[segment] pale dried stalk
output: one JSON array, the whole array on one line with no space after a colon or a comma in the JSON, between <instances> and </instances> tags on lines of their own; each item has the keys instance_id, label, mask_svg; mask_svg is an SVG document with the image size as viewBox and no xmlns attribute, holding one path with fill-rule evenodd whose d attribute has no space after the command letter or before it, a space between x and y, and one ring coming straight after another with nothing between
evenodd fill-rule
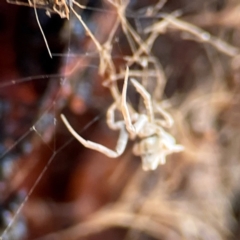
<instances>
[{"instance_id":1,"label":"pale dried stalk","mask_svg":"<svg viewBox=\"0 0 240 240\"><path fill-rule=\"evenodd\" d=\"M196 26L179 19L171 15L165 14L164 19L168 22L167 26L170 26L175 28L176 29L184 31L189 33L196 37L198 41L204 42L208 43L214 47L219 51L227 55L227 56L234 57L238 55L240 51L239 50L239 49L235 47L220 39L213 36L208 32L207 32ZM146 29L145 28L145 33L153 32L157 32L162 33L163 29L163 22L161 21L152 26Z\"/></svg>"}]
</instances>

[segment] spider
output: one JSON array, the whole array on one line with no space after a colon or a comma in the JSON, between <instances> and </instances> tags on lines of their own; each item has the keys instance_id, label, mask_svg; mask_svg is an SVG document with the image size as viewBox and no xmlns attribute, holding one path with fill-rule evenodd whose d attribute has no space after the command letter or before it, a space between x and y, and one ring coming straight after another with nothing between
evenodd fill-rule
<instances>
[{"instance_id":1,"label":"spider","mask_svg":"<svg viewBox=\"0 0 240 240\"><path fill-rule=\"evenodd\" d=\"M126 100L129 71L127 67L121 98L119 102L114 102L109 108L107 112L107 123L110 129L119 130L120 132L115 150L112 150L100 144L82 138L72 127L64 115L61 115L62 120L72 135L82 144L86 147L102 153L111 158L117 158L124 152L129 138L132 140L136 139L140 140L133 146L133 153L137 156L141 156L143 170L155 170L159 164L165 164L167 155L176 152L183 151L183 146L176 144L174 137L165 131L164 128L170 128L173 124L173 119L161 106L152 100L150 95L138 81L132 78L130 80L137 91L141 96L143 98L146 109L146 114L136 112L134 109L129 107ZM124 120L115 121L115 110L120 109ZM155 118L155 113L160 113L162 117L161 119Z\"/></svg>"}]
</instances>

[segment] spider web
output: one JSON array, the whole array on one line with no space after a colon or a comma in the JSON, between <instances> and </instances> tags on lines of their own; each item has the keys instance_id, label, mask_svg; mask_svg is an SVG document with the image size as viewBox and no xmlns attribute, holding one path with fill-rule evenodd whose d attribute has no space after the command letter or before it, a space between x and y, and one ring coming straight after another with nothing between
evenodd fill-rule
<instances>
[{"instance_id":1,"label":"spider web","mask_svg":"<svg viewBox=\"0 0 240 240\"><path fill-rule=\"evenodd\" d=\"M16 89L16 93L22 85L28 86L38 81L44 82L47 81L45 89L40 97L42 99L34 106L39 109L33 113L39 116L34 115L23 128L18 135L13 132L13 140L9 137L12 141L6 143L0 157L5 167L3 171L6 178L10 176L15 175L11 181L10 191L6 193L7 198L2 201L9 201L8 198L15 203L14 207L11 206L9 210L4 211L4 224L8 226L3 229L1 239L19 239L24 236L26 230L24 220L21 215L24 206L28 203L30 198L39 184L43 179L50 166L57 156L63 152L72 142L75 139L69 134L69 139L58 145L58 138L57 131L63 127L62 122L59 117L61 111L67 103L67 97L63 95L67 93L72 86L69 84L71 77L78 76L79 71L83 70L89 75L93 72L97 73L99 66L98 64L99 60L98 53L94 52L83 52L79 43L82 39L86 38L85 31L78 18L71 13L70 18L65 24L70 25L66 29L61 31L67 42L66 53L52 52L50 45L51 54L53 58L59 58L63 61L60 70L52 74L45 74L33 76L30 69L25 72L30 72L28 76L21 78L1 80L0 89ZM85 81L78 83L76 94L84 98L84 102L90 105L85 107L88 108L95 104L97 109L101 108L94 102L102 97L100 92L100 96L94 100L90 89L93 84L94 80L89 83L89 76L87 76ZM105 107L101 107L104 111L100 114L98 109L96 114L86 121L80 128L80 133L86 131L93 124L101 119L105 118L105 113L111 97L101 102ZM31 172L35 170L34 165L38 165L42 158L36 156L42 148L47 149L49 157L46 158L44 163L40 170L38 170L30 184L25 183L30 178ZM111 15L112 13L101 8L85 8L89 15L95 12L103 14L109 13ZM40 24L42 24L40 14L46 14L45 11L37 10ZM36 21L35 26L38 19L35 19L34 9L31 9L33 21ZM121 53L121 48L117 38L115 42ZM73 106L73 110L77 114L81 114L77 108ZM23 107L27 107L25 111L29 110L27 104L23 103ZM33 158L33 153L37 159L33 159L29 163L29 159ZM46 30L43 29L43 33L48 37ZM5 120L4 112L1 119ZM45 40L40 38L43 45ZM79 57L82 60L79 65ZM35 145L41 145L40 149ZM75 34L77 36L72 36L72 32ZM89 21L89 25L94 24ZM19 167L17 162L20 161ZM119 59L119 56L114 57ZM83 19L87 22L89 20ZM84 107L80 104L80 107Z\"/></svg>"},{"instance_id":2,"label":"spider web","mask_svg":"<svg viewBox=\"0 0 240 240\"><path fill-rule=\"evenodd\" d=\"M57 52L51 52L53 57L62 59L62 75L59 71L54 74L46 74L34 76L31 75L23 78L9 79L2 80L0 86L2 91L15 88L17 93L19 85L30 85L36 81L49 81L37 106L38 110L34 112L39 116L30 117L29 123L24 124L25 131L20 131L19 135L13 133L13 137L9 136L12 141L7 142L3 142L3 149L0 157L3 165L3 175L7 178L12 175L12 171L16 171L16 182L18 186L14 186L8 194L13 195L15 191L20 191L20 196L15 197L13 201L15 205L3 212L4 220L8 227L4 227L1 239L20 239L25 235L26 227L24 224L24 218L21 217L22 208L26 205L35 189L43 178L46 172L53 161L74 139L69 133L69 141L64 141L61 145L56 144L57 140L56 129L62 124L59 115L59 109L61 109L68 103L61 94L62 89L73 73L63 69L72 68L79 70L88 68L92 71L97 71L98 65L93 63L81 64L74 62L80 57L83 59L98 59L97 53L81 53L76 50L81 47L74 45L73 40L77 40L71 38L71 27L78 37L85 37L84 30L81 25L71 13L70 20L65 22L66 25L72 25L65 30L61 30L65 36L67 43L66 53L61 54ZM30 154L36 146L34 143L36 141L49 151L50 156L46 159L45 164L38 174L35 180L31 181L31 186L26 187L24 183L28 179L30 172L34 170L33 164L38 164L39 159L25 163L29 169L25 171L21 169L24 165L20 167L17 166L17 159L21 160L22 156ZM82 132L89 128L93 123L98 121L104 114L96 112L96 116L89 120L81 127ZM86 91L79 89L88 99L90 97ZM87 9L89 15L96 10ZM1 117L3 121L5 120L4 109ZM38 10L38 13L45 14L45 11ZM51 94L51 86L56 91ZM26 192L21 190L22 187L26 188ZM28 105L26 104L26 111L28 111ZM37 21L33 17L32 21ZM47 37L49 35L45 33ZM24 105L19 107L24 107Z\"/></svg>"},{"instance_id":3,"label":"spider web","mask_svg":"<svg viewBox=\"0 0 240 240\"><path fill-rule=\"evenodd\" d=\"M25 235L24 218L22 214L23 207L29 204L29 200L41 186L41 182L47 181L51 178L45 178L50 169L61 169L63 163L57 162L61 154L64 162L70 162L72 157L68 158L64 152L70 153L65 150L75 142L76 146L81 147L68 132L59 117L62 112L70 116L69 120L74 126L78 127L78 133L83 134L91 129L94 124L104 124L106 110L113 100L110 93L106 94L106 90L101 90L102 80L94 78L98 73L100 59L97 51L85 51L86 48L82 47L87 45L85 41L86 37L85 31L78 18L71 12L70 16L70 20L65 23L71 25L62 31L62 37L67 42L66 53L53 52L50 44L50 48L53 58L58 58L62 60L61 69L52 74L46 74L37 76L33 76L30 72L26 78L7 78L0 84L0 88L3 92L9 89L13 90L19 88L23 85L29 86L33 85L37 80L42 82L49 81L36 106L38 110L34 112L34 118L30 118L27 123L18 134L14 134L13 138L9 137L10 140L4 142L2 153L0 157L4 167L3 174L6 179L10 176L13 176L10 182L9 188L9 192L5 190L9 185L5 185L3 191L7 192L7 197L2 202L11 201L15 203L9 208L11 209L4 212L4 223L8 226L3 229L2 239L18 239ZM105 29L96 29L93 22L86 17L84 20L97 37ZM93 14L100 13L106 17L107 12L101 8L95 9L87 8L86 10ZM114 38L114 43L119 52L115 57L117 61L122 50L120 44L121 39ZM198 28L193 34L197 34L202 41L208 41L210 37L202 32L197 32ZM87 109L92 109L84 121L77 122ZM134 14L132 19L136 18L136 28L141 32L141 24L137 25L140 22ZM3 109L2 119L7 123L8 113ZM30 114L31 107L23 104L23 108ZM34 167L39 164L40 159L45 159L37 171ZM212 41L213 45L221 49L222 45L217 45L217 41ZM96 142L102 142L103 138L98 136ZM234 56L234 48L227 48L227 45L225 49L231 50ZM43 157L41 151L48 152ZM32 172L36 170L36 176L32 176ZM24 188L26 189L22 194L20 190ZM19 121L18 127L23 125ZM71 117L70 111L75 114ZM82 78L79 82L77 78ZM43 38L40 42L44 43ZM51 194L47 191L46 195ZM32 21L35 21L34 15ZM141 15L141 11L137 13ZM73 120L77 116L77 120ZM65 183L61 183L63 187ZM131 18L131 11L129 15ZM78 97L71 97L75 95Z\"/></svg>"}]
</instances>

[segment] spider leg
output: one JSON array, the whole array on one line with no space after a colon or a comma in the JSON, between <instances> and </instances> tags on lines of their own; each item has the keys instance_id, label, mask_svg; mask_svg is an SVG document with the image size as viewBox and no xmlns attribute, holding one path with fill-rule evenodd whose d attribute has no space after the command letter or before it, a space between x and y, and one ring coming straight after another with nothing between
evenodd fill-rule
<instances>
[{"instance_id":1,"label":"spider leg","mask_svg":"<svg viewBox=\"0 0 240 240\"><path fill-rule=\"evenodd\" d=\"M125 122L125 120L115 121L115 110L118 109L119 109L119 103L115 102L108 108L106 116L107 123L110 129L116 130L120 129ZM133 121L137 121L140 115L134 112L133 111L133 109L129 109L131 110L131 119L133 119ZM135 124L134 125L135 127Z\"/></svg>"},{"instance_id":2,"label":"spider leg","mask_svg":"<svg viewBox=\"0 0 240 240\"><path fill-rule=\"evenodd\" d=\"M137 119L135 123L134 124L135 132L139 135L137 136L141 136L141 133L143 129L145 130L144 126L145 126L148 121L148 119L146 115L140 114L139 114Z\"/></svg>"},{"instance_id":3,"label":"spider leg","mask_svg":"<svg viewBox=\"0 0 240 240\"><path fill-rule=\"evenodd\" d=\"M122 121L115 122L115 115L114 113L117 108L117 104L115 101L109 108L106 115L107 115L106 117L107 123L110 129L111 128L113 130L117 130L121 128L123 123Z\"/></svg>"},{"instance_id":4,"label":"spider leg","mask_svg":"<svg viewBox=\"0 0 240 240\"><path fill-rule=\"evenodd\" d=\"M159 127L158 132L160 137L161 136L161 145L165 150L166 155L170 154L174 152L180 152L184 150L184 147L181 145L177 145L174 137L168 133L162 128L160 129Z\"/></svg>"},{"instance_id":5,"label":"spider leg","mask_svg":"<svg viewBox=\"0 0 240 240\"><path fill-rule=\"evenodd\" d=\"M161 125L161 126L169 128L173 126L174 121L170 114L167 113L160 105L161 104L155 104L154 107L156 111L157 112L161 114L162 114L162 115L164 119L165 120L156 120L156 123Z\"/></svg>"},{"instance_id":6,"label":"spider leg","mask_svg":"<svg viewBox=\"0 0 240 240\"><path fill-rule=\"evenodd\" d=\"M62 114L61 113L61 117L65 125L68 129L71 134L81 143L87 148L98 151L111 158L116 158L122 154L126 147L128 139L128 134L126 131L123 122L120 129L120 133L119 138L117 142L116 149L115 151L108 148L100 144L87 140L86 140L79 135L72 127L69 123L65 116Z\"/></svg>"},{"instance_id":7,"label":"spider leg","mask_svg":"<svg viewBox=\"0 0 240 240\"><path fill-rule=\"evenodd\" d=\"M131 138L133 139L136 135L136 131L132 123L132 122L126 100L127 88L129 72L129 68L127 66L126 71L124 82L122 93L121 104L121 109L123 116L127 131L129 132Z\"/></svg>"},{"instance_id":8,"label":"spider leg","mask_svg":"<svg viewBox=\"0 0 240 240\"><path fill-rule=\"evenodd\" d=\"M152 103L150 94L146 91L146 90L137 80L133 79L131 79L131 81L136 89L140 94L143 97L145 106L146 106L147 112L148 112L149 122L153 122L154 120L154 115Z\"/></svg>"}]
</instances>

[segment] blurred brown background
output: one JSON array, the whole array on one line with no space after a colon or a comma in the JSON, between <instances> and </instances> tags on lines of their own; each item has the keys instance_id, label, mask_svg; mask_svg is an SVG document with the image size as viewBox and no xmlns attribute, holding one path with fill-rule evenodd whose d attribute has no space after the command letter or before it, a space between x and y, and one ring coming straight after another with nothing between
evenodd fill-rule
<instances>
[{"instance_id":1,"label":"blurred brown background","mask_svg":"<svg viewBox=\"0 0 240 240\"><path fill-rule=\"evenodd\" d=\"M3 232L24 199L29 195L23 208L3 239L131 239L146 240L150 239L171 240L239 240L240 162L239 115L239 76L240 66L238 52L233 56L224 53L181 30L171 29L157 38L153 46L152 53L161 63L167 79L163 98L169 100L172 106L170 111L175 121L177 141L187 149L182 153L170 155L166 164L158 167L156 171L144 172L141 167L141 160L132 154L133 141L129 141L126 151L117 159L110 159L104 155L85 148L74 139L60 120L59 115L63 112L74 127L83 137L114 148L119 133L109 130L105 120L105 114L112 100L110 92L101 85L105 77L98 74L98 57L84 55L90 40L75 17L70 14L70 20L62 19L54 13L49 19L44 10L38 10L38 15L52 53L57 53L50 59L32 8L10 4L1 1L0 6L0 118L1 133L0 140L1 169L0 200L1 228ZM159 12L170 13L179 9L183 12L180 18L197 26L238 49L240 45L240 5L238 1L230 0L180 0L169 0ZM158 1L131 1L127 9L127 18L142 38L146 38L140 27L153 25L159 17L143 18L147 8ZM92 27L99 39L106 39L111 30L103 12L89 9L80 12L86 23ZM129 47L123 32L119 30L114 51L123 56L129 54ZM105 1L81 1L90 8L103 9ZM121 65L121 59L115 58L113 63ZM135 102L134 90L130 88L131 96ZM109 14L108 18L113 21L114 15ZM63 85L62 81L68 81L69 85ZM34 186L40 175L40 181Z\"/></svg>"}]
</instances>

